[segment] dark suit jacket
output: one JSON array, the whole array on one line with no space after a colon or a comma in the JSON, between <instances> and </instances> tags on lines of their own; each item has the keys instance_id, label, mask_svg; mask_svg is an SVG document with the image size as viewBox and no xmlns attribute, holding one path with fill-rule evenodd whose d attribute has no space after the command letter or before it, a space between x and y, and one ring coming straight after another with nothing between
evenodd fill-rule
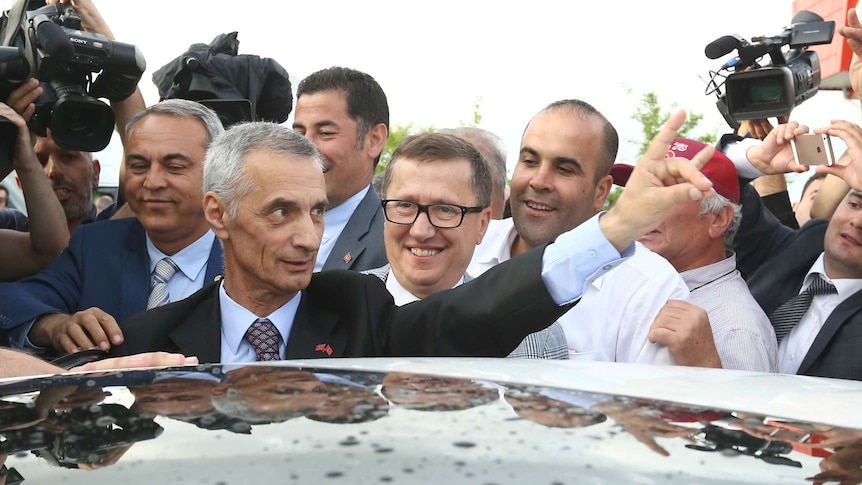
<instances>
[{"instance_id":1,"label":"dark suit jacket","mask_svg":"<svg viewBox=\"0 0 862 485\"><path fill-rule=\"evenodd\" d=\"M750 185L741 180L743 217L740 229L734 241L738 267L746 277L753 296L768 315L799 292L805 276L812 265L824 250L824 238L828 221L821 219L811 220L798 230L783 226L779 220L764 207L758 195ZM798 374L862 380L862 291L854 294L839 305L827 319L801 364Z\"/></svg>"},{"instance_id":2,"label":"dark suit jacket","mask_svg":"<svg viewBox=\"0 0 862 485\"><path fill-rule=\"evenodd\" d=\"M7 330L29 328L27 324L43 314L60 312L70 314L92 307L97 307L111 315L119 322L145 310L150 288L150 271L144 228L137 219L129 218L94 223L80 226L71 237L69 247L41 273L14 283L0 284L0 327ZM224 271L221 246L216 238L212 246L206 270L205 281L209 282Z\"/></svg>"},{"instance_id":3,"label":"dark suit jacket","mask_svg":"<svg viewBox=\"0 0 862 485\"><path fill-rule=\"evenodd\" d=\"M529 252L491 270L481 277L458 287L401 307L395 305L383 282L375 276L351 271L328 271L314 274L308 288L304 291L286 347L287 359L338 357L405 356L507 356L527 335L549 326L572 306L557 306L547 291L540 275L542 249ZM124 322L125 343L113 352L117 355L162 350L196 356L203 362L219 362L221 349L221 320L217 284L205 288L185 300L143 313Z\"/></svg>"},{"instance_id":4,"label":"dark suit jacket","mask_svg":"<svg viewBox=\"0 0 862 485\"><path fill-rule=\"evenodd\" d=\"M345 227L339 236L321 270L348 269L356 271L361 271L380 267L387 264L383 236L384 216L380 198L371 186L366 195L359 204Z\"/></svg>"}]
</instances>

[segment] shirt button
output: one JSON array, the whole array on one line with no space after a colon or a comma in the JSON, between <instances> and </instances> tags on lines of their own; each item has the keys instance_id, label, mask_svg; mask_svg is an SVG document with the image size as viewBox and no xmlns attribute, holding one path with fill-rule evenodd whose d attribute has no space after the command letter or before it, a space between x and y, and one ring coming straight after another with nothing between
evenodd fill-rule
<instances>
[{"instance_id":1,"label":"shirt button","mask_svg":"<svg viewBox=\"0 0 862 485\"><path fill-rule=\"evenodd\" d=\"M589 256L592 257L596 257L597 254L595 250L589 250L588 253Z\"/></svg>"},{"instance_id":2,"label":"shirt button","mask_svg":"<svg viewBox=\"0 0 862 485\"><path fill-rule=\"evenodd\" d=\"M613 267L613 266L609 264L607 265L606 265L602 268L604 271L608 271L612 269Z\"/></svg>"}]
</instances>

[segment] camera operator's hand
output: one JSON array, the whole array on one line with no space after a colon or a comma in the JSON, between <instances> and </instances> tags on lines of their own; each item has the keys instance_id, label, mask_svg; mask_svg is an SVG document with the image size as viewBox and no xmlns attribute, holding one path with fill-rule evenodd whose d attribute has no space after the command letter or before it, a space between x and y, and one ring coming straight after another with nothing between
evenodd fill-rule
<instances>
[{"instance_id":1,"label":"camera operator's hand","mask_svg":"<svg viewBox=\"0 0 862 485\"><path fill-rule=\"evenodd\" d=\"M36 345L52 348L61 353L70 353L90 348L97 347L107 351L114 345L120 345L124 339L115 318L98 308L93 307L71 315L55 313L43 315L36 320L28 335L29 340Z\"/></svg>"},{"instance_id":2,"label":"camera operator's hand","mask_svg":"<svg viewBox=\"0 0 862 485\"><path fill-rule=\"evenodd\" d=\"M847 25L840 28L839 33L846 38L850 47L854 51L849 70L849 75L852 89L856 92L858 97L862 92L862 22L860 22L856 8L850 8L847 13Z\"/></svg>"},{"instance_id":3,"label":"camera operator's hand","mask_svg":"<svg viewBox=\"0 0 862 485\"><path fill-rule=\"evenodd\" d=\"M89 0L47 0L46 3L51 4L61 3L72 7L77 13L81 20L81 25L84 31L98 33L104 35L110 39L115 40L113 33L93 3Z\"/></svg>"},{"instance_id":4,"label":"camera operator's hand","mask_svg":"<svg viewBox=\"0 0 862 485\"><path fill-rule=\"evenodd\" d=\"M69 233L64 211L34 151L30 131L21 115L8 105L0 103L0 115L6 118L16 126L17 134L12 167L16 170L30 215L30 233L6 230L0 232L0 277L0 281L13 281L33 274L45 267L68 245Z\"/></svg>"},{"instance_id":5,"label":"camera operator's hand","mask_svg":"<svg viewBox=\"0 0 862 485\"><path fill-rule=\"evenodd\" d=\"M656 317L650 329L648 336L650 342L667 346L675 365L722 368L722 363L716 349L713 335L707 312L703 309L690 303L679 300L668 300Z\"/></svg>"},{"instance_id":6,"label":"camera operator's hand","mask_svg":"<svg viewBox=\"0 0 862 485\"><path fill-rule=\"evenodd\" d=\"M762 173L767 175L774 174L782 174L792 172L803 172L808 170L807 166L796 163L790 142L796 135L808 133L808 128L796 122L790 122L786 124L781 124L774 128L764 140L762 144L756 145L748 149L746 156L749 162Z\"/></svg>"},{"instance_id":7,"label":"camera operator's hand","mask_svg":"<svg viewBox=\"0 0 862 485\"><path fill-rule=\"evenodd\" d=\"M817 167L817 172L831 174L842 178L854 190L862 190L862 128L851 122L839 120L833 120L830 126L816 129L814 133L823 134L827 134L841 138L847 145L846 155L850 158L846 166L836 165L828 166L822 165Z\"/></svg>"},{"instance_id":8,"label":"camera operator's hand","mask_svg":"<svg viewBox=\"0 0 862 485\"><path fill-rule=\"evenodd\" d=\"M30 78L10 93L5 103L22 116L25 121L29 121L35 111L35 101L44 92L38 80L34 78Z\"/></svg>"}]
</instances>

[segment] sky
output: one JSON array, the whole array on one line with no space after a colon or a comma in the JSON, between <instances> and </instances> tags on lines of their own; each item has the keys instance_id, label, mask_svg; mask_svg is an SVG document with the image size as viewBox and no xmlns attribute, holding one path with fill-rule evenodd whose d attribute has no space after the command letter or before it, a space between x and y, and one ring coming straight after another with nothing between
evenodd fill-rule
<instances>
[{"instance_id":1,"label":"sky","mask_svg":"<svg viewBox=\"0 0 862 485\"><path fill-rule=\"evenodd\" d=\"M627 140L640 138L639 125L630 119L642 95L652 90L669 110L672 104L704 115L703 132L729 130L714 106L715 97L704 95L709 70L718 68L727 59L709 60L704 55L704 46L720 36L735 33L745 37L780 34L792 17L792 0L724 0L718 9L714 3L685 0L563 2L546 0L524 2L458 1L410 2L385 0L309 2L241 2L221 0L210 2L151 0L140 2L96 0L97 5L119 41L138 45L148 62L141 86L147 105L159 101L151 74L195 43L208 43L220 33L238 31L239 53L274 58L289 72L294 88L303 77L317 70L338 64L374 75L388 96L392 125L412 123L416 126L453 127L472 120L474 105L478 102L482 120L479 126L498 134L506 144L510 174L516 160L521 133L531 117L547 104L560 99L578 98L593 104L616 126L622 140L618 161L635 163L637 146ZM835 117L860 121L859 101L845 102L841 93L823 91L794 110L794 118L811 126L822 126ZM122 150L116 142L101 155L103 184L115 181Z\"/></svg>"}]
</instances>

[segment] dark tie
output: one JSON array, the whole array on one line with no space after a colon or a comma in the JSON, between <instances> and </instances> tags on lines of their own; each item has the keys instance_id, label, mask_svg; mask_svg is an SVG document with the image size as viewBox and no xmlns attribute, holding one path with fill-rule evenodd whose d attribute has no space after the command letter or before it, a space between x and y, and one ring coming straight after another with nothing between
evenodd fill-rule
<instances>
[{"instance_id":1,"label":"dark tie","mask_svg":"<svg viewBox=\"0 0 862 485\"><path fill-rule=\"evenodd\" d=\"M274 324L269 319L261 318L254 321L247 331L245 337L251 344L256 352L256 361L274 361L281 360L279 353L279 346L282 340L281 334Z\"/></svg>"},{"instance_id":2,"label":"dark tie","mask_svg":"<svg viewBox=\"0 0 862 485\"><path fill-rule=\"evenodd\" d=\"M791 299L776 309L770 317L770 319L774 327L777 340L779 344L801 320L808 310L815 295L833 294L837 293L835 286L823 280L819 275L815 275L815 279L807 289L795 297Z\"/></svg>"},{"instance_id":3,"label":"dark tie","mask_svg":"<svg viewBox=\"0 0 862 485\"><path fill-rule=\"evenodd\" d=\"M151 290L148 300L147 309L158 307L167 303L169 298L168 291L168 287L167 283L178 269L175 263L169 257L165 257L156 264L152 277Z\"/></svg>"}]
</instances>

